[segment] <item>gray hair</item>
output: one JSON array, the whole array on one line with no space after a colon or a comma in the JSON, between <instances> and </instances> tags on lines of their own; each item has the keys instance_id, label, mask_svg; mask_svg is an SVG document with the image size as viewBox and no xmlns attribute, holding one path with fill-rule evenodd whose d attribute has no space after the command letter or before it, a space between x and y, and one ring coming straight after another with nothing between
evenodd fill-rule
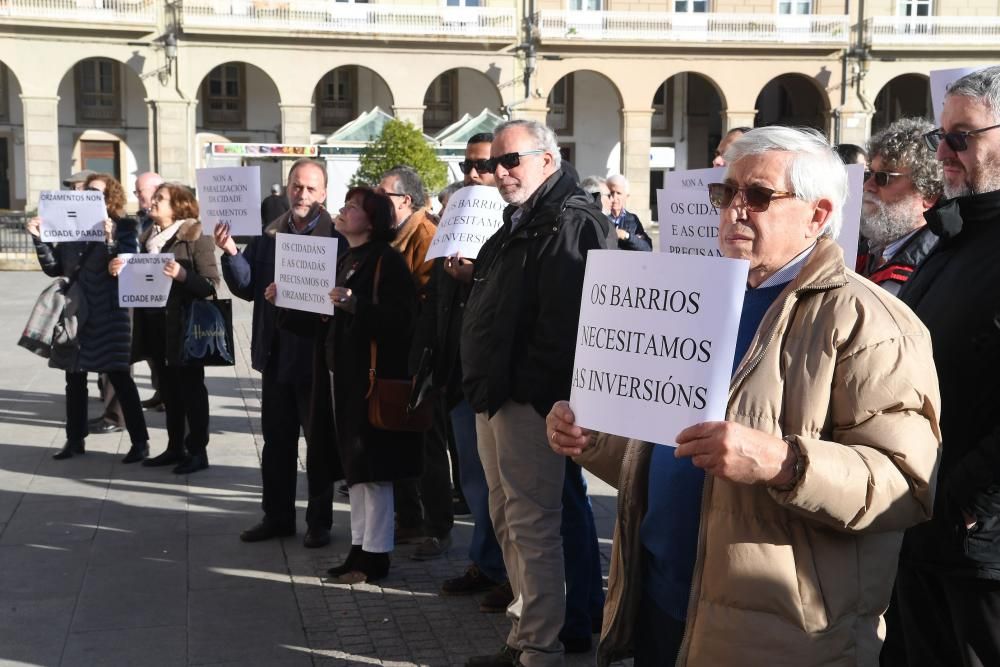
<instances>
[{"instance_id":1,"label":"gray hair","mask_svg":"<svg viewBox=\"0 0 1000 667\"><path fill-rule=\"evenodd\" d=\"M552 154L554 167L558 170L561 166L561 156L555 132L544 124L537 121L522 119L505 121L494 129L494 135L498 136L510 129L517 127L524 128L532 138L535 148Z\"/></svg>"},{"instance_id":2,"label":"gray hair","mask_svg":"<svg viewBox=\"0 0 1000 667\"><path fill-rule=\"evenodd\" d=\"M810 128L796 128L780 126L770 126L754 129L735 140L726 151L724 158L727 164L727 177L733 165L743 158L776 151L793 153L793 158L788 166L787 177L791 188L797 198L804 201L814 201L824 198L831 200L834 206L820 234L835 240L839 234L842 223L842 208L847 198L847 175L845 166L821 133Z\"/></svg>"},{"instance_id":3,"label":"gray hair","mask_svg":"<svg viewBox=\"0 0 1000 667\"><path fill-rule=\"evenodd\" d=\"M618 174L607 177L607 182L609 186L613 183L618 183L624 186L622 187L627 193L630 189L630 185L628 179L622 174Z\"/></svg>"},{"instance_id":4,"label":"gray hair","mask_svg":"<svg viewBox=\"0 0 1000 667\"><path fill-rule=\"evenodd\" d=\"M437 199L442 202L448 199L456 192L464 186L463 181L455 181L444 187L437 195Z\"/></svg>"},{"instance_id":5,"label":"gray hair","mask_svg":"<svg viewBox=\"0 0 1000 667\"><path fill-rule=\"evenodd\" d=\"M922 118L903 118L894 122L871 138L868 143L868 149L871 160L878 156L891 168L909 167L911 180L916 190L925 198L934 199L942 193L942 167L936 156L923 139L923 135L935 129L932 123Z\"/></svg>"},{"instance_id":6,"label":"gray hair","mask_svg":"<svg viewBox=\"0 0 1000 667\"><path fill-rule=\"evenodd\" d=\"M963 76L948 87L946 97L953 96L960 96L980 99L990 110L995 120L1000 121L1000 66L992 66Z\"/></svg>"},{"instance_id":7,"label":"gray hair","mask_svg":"<svg viewBox=\"0 0 1000 667\"><path fill-rule=\"evenodd\" d=\"M590 176L582 180L580 184L581 189L590 194L597 194L601 192L600 186L606 183L606 179L599 176Z\"/></svg>"},{"instance_id":8,"label":"gray hair","mask_svg":"<svg viewBox=\"0 0 1000 667\"><path fill-rule=\"evenodd\" d=\"M412 204L412 209L417 210L422 209L426 204L426 194L423 182L419 174L412 167L401 165L397 165L382 174L381 180L391 177L396 177L398 180L398 186L401 190L401 194L410 196Z\"/></svg>"}]
</instances>

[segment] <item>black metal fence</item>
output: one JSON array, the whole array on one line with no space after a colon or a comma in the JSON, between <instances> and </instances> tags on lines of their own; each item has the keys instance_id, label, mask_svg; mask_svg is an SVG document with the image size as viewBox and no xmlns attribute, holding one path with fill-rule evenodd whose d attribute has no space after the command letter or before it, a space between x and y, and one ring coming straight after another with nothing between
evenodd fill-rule
<instances>
[{"instance_id":1,"label":"black metal fence","mask_svg":"<svg viewBox=\"0 0 1000 667\"><path fill-rule=\"evenodd\" d=\"M25 229L25 223L29 217L24 213L11 212L0 214L0 253L15 253L34 254L34 247L30 236Z\"/></svg>"}]
</instances>

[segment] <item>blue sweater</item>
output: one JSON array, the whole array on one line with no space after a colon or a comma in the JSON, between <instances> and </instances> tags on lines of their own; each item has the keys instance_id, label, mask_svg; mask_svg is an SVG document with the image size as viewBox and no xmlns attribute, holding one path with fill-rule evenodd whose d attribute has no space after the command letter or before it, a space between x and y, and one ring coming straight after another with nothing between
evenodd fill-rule
<instances>
[{"instance_id":1,"label":"blue sweater","mask_svg":"<svg viewBox=\"0 0 1000 667\"><path fill-rule=\"evenodd\" d=\"M647 592L661 611L680 621L685 620L692 582L700 520L700 509L704 472L693 465L690 458L676 458L672 447L654 446L650 465L646 512L640 528L640 538L645 552L643 575ZM743 304L733 364L733 373L745 354L766 312L788 283L747 290Z\"/></svg>"}]
</instances>

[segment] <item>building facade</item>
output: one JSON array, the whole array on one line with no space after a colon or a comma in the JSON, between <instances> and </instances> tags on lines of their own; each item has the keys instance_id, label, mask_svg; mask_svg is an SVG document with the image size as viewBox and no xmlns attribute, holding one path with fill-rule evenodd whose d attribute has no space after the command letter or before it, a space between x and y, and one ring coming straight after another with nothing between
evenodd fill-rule
<instances>
[{"instance_id":1,"label":"building facade","mask_svg":"<svg viewBox=\"0 0 1000 667\"><path fill-rule=\"evenodd\" d=\"M115 173L131 191L136 174L152 169L170 179L192 184L210 142L324 143L339 127L376 106L433 134L468 113L474 116L485 108L506 116L542 119L558 131L564 154L583 175L623 172L632 182L632 208L648 220L652 193L667 169L707 167L720 137L728 128L779 123L811 126L825 131L833 142L863 143L872 131L903 115L929 115L929 70L1000 62L1000 0L421 0L369 3L330 0L7 0L0 4L0 208L33 209L42 190L56 189L64 176L84 168Z\"/></svg>"}]
</instances>

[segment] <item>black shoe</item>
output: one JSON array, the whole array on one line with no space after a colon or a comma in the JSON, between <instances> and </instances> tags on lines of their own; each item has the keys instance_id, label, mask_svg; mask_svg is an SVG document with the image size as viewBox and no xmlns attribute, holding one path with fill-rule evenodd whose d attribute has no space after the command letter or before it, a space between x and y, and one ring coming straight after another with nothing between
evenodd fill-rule
<instances>
[{"instance_id":1,"label":"black shoe","mask_svg":"<svg viewBox=\"0 0 1000 667\"><path fill-rule=\"evenodd\" d=\"M172 472L179 475L190 474L209 468L207 453L203 452L197 452L191 454L175 467Z\"/></svg>"},{"instance_id":2,"label":"black shoe","mask_svg":"<svg viewBox=\"0 0 1000 667\"><path fill-rule=\"evenodd\" d=\"M149 455L149 449L148 442L143 442L141 443L132 443L129 451L122 460L122 463L127 464L133 463L146 460Z\"/></svg>"},{"instance_id":3,"label":"black shoe","mask_svg":"<svg viewBox=\"0 0 1000 667\"><path fill-rule=\"evenodd\" d=\"M150 409L159 410L163 407L163 403L158 392L157 392L149 399L144 400L139 404L145 409Z\"/></svg>"},{"instance_id":4,"label":"black shoe","mask_svg":"<svg viewBox=\"0 0 1000 667\"><path fill-rule=\"evenodd\" d=\"M328 576L336 578L353 570L357 567L360 567L359 563L361 558L362 550L361 545L352 545L348 554L345 560L341 565L330 568L327 571Z\"/></svg>"},{"instance_id":5,"label":"black shoe","mask_svg":"<svg viewBox=\"0 0 1000 667\"><path fill-rule=\"evenodd\" d=\"M480 601L480 611L486 613L504 613L513 600L512 588L509 581L496 586L488 592Z\"/></svg>"},{"instance_id":6,"label":"black shoe","mask_svg":"<svg viewBox=\"0 0 1000 667\"><path fill-rule=\"evenodd\" d=\"M250 528L243 531L240 535L240 540L249 543L263 541L278 537L286 537L293 536L296 531L294 524L290 525L283 525L270 520L266 516L262 521Z\"/></svg>"},{"instance_id":7,"label":"black shoe","mask_svg":"<svg viewBox=\"0 0 1000 667\"><path fill-rule=\"evenodd\" d=\"M184 455L182 451L169 448L162 453L154 457L145 459L142 463L143 466L150 467L159 467L171 465L176 465L185 459Z\"/></svg>"},{"instance_id":8,"label":"black shoe","mask_svg":"<svg viewBox=\"0 0 1000 667\"><path fill-rule=\"evenodd\" d=\"M336 494L341 497L345 498L349 498L349 488L346 482L339 485L336 490Z\"/></svg>"},{"instance_id":9,"label":"black shoe","mask_svg":"<svg viewBox=\"0 0 1000 667\"><path fill-rule=\"evenodd\" d=\"M520 664L519 659L520 651L510 646L505 644L498 653L484 656L477 656L469 658L465 663L466 667L511 667Z\"/></svg>"},{"instance_id":10,"label":"black shoe","mask_svg":"<svg viewBox=\"0 0 1000 667\"><path fill-rule=\"evenodd\" d=\"M61 450L51 457L55 460L62 460L70 458L76 455L83 455L85 452L84 440L67 440Z\"/></svg>"},{"instance_id":11,"label":"black shoe","mask_svg":"<svg viewBox=\"0 0 1000 667\"><path fill-rule=\"evenodd\" d=\"M495 588L498 584L481 572L482 571L474 564L469 566L462 576L444 581L441 587L441 593L444 595L468 595L483 592Z\"/></svg>"},{"instance_id":12,"label":"black shoe","mask_svg":"<svg viewBox=\"0 0 1000 667\"><path fill-rule=\"evenodd\" d=\"M88 426L89 433L94 434L106 434L115 433L123 431L123 427L112 422L102 419L100 423L95 425L92 424Z\"/></svg>"},{"instance_id":13,"label":"black shoe","mask_svg":"<svg viewBox=\"0 0 1000 667\"><path fill-rule=\"evenodd\" d=\"M329 545L331 541L331 535L329 530L324 528L312 528L308 528L303 540L304 547L309 548L320 548Z\"/></svg>"},{"instance_id":14,"label":"black shoe","mask_svg":"<svg viewBox=\"0 0 1000 667\"><path fill-rule=\"evenodd\" d=\"M464 499L460 498L453 500L453 513L454 517L465 517L471 515L471 510Z\"/></svg>"},{"instance_id":15,"label":"black shoe","mask_svg":"<svg viewBox=\"0 0 1000 667\"><path fill-rule=\"evenodd\" d=\"M362 551L353 569L335 578L337 583L346 584L370 583L383 579L388 575L390 564L390 558L389 553L378 553Z\"/></svg>"}]
</instances>

